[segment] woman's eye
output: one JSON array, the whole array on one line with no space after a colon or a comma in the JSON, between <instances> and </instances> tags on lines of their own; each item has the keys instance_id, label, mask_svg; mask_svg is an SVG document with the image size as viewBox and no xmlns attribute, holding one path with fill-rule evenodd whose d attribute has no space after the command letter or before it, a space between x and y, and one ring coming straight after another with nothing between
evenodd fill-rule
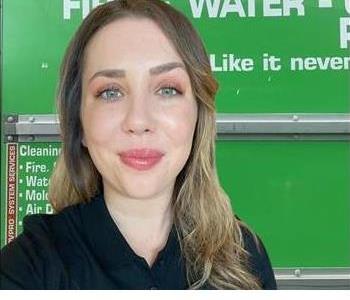
<instances>
[{"instance_id":1,"label":"woman's eye","mask_svg":"<svg viewBox=\"0 0 350 300\"><path fill-rule=\"evenodd\" d=\"M114 101L118 99L122 93L118 90L120 89L112 88L108 88L97 94L99 95L96 95L106 101Z\"/></svg>"},{"instance_id":2,"label":"woman's eye","mask_svg":"<svg viewBox=\"0 0 350 300\"><path fill-rule=\"evenodd\" d=\"M172 97L177 95L181 95L182 93L174 87L170 86L166 86L168 87L164 87L160 89L162 96L168 97Z\"/></svg>"},{"instance_id":3,"label":"woman's eye","mask_svg":"<svg viewBox=\"0 0 350 300\"><path fill-rule=\"evenodd\" d=\"M97 93L97 97L102 99L102 100L110 102L118 100L123 94L122 94L118 88L107 88ZM160 89L159 92L161 96L169 98L172 97L179 95L183 95L182 94L177 88L171 86L167 86Z\"/></svg>"}]
</instances>

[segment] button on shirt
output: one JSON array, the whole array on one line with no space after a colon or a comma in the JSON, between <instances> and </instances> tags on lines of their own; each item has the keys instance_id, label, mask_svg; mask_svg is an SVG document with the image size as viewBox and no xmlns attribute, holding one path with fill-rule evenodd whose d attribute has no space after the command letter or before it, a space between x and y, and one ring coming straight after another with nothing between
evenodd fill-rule
<instances>
[{"instance_id":1,"label":"button on shirt","mask_svg":"<svg viewBox=\"0 0 350 300\"><path fill-rule=\"evenodd\" d=\"M1 251L1 289L187 289L186 270L174 225L171 230L165 246L159 253L153 264L150 268L145 259L137 255L128 244L111 217L105 204L103 196L99 195L87 203L74 205L66 208L59 213L52 215L39 214L25 217L23 231L16 239L4 247ZM276 289L276 283L268 256L264 248L262 253L257 251L251 235L243 230L247 250L252 254L251 263L253 272L261 278L263 289Z\"/></svg>"}]
</instances>

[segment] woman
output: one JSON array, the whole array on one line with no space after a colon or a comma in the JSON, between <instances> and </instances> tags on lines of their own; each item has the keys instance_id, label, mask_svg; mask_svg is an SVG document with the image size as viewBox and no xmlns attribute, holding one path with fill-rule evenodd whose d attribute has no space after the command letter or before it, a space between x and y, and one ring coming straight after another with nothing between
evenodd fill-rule
<instances>
[{"instance_id":1,"label":"woman","mask_svg":"<svg viewBox=\"0 0 350 300\"><path fill-rule=\"evenodd\" d=\"M169 5L159 0L122 0L112 1L98 7L85 19L68 47L61 69L58 101L63 143L63 152L59 159L51 179L49 198L57 214L25 217L24 232L2 250L2 288L73 289L250 289L275 289L276 284L268 257L262 243L232 212L229 199L219 184L215 163L215 113L214 100L218 85L213 76L205 49L195 30L184 16Z\"/></svg>"}]
</instances>

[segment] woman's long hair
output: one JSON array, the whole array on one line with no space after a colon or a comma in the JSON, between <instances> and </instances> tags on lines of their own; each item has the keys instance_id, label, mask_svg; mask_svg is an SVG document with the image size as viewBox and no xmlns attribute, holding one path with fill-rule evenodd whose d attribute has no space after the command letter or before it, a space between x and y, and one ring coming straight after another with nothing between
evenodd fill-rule
<instances>
[{"instance_id":1,"label":"woman's long hair","mask_svg":"<svg viewBox=\"0 0 350 300\"><path fill-rule=\"evenodd\" d=\"M174 46L184 63L191 80L193 93L198 105L198 117L191 152L185 166L177 176L172 197L172 202L174 209L174 221L176 226L183 255L185 259L189 288L194 289L207 286L220 289L260 289L260 283L248 267L249 254L244 249L241 227L246 226L235 217L230 204L230 199L221 187L218 178L215 161L215 149L216 127L214 102L218 84L213 76L207 54L199 35L185 16L174 8L160 0L115 0L95 8L84 20L67 48L61 67L57 98L62 138L62 152L58 160L50 181L49 192L49 199L55 211L59 212L66 206L82 202L87 202L102 190L101 176L94 165L88 152L81 142L83 133L80 114L82 87L82 75L84 64L84 51L89 41L98 30L110 23L122 18L149 18L156 23Z\"/></svg>"}]
</instances>

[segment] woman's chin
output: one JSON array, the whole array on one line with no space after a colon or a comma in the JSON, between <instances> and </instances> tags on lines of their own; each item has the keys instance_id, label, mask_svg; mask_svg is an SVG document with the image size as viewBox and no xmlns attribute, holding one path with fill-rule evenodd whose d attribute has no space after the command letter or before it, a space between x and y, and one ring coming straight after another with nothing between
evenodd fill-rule
<instances>
[{"instance_id":1,"label":"woman's chin","mask_svg":"<svg viewBox=\"0 0 350 300\"><path fill-rule=\"evenodd\" d=\"M162 186L158 184L165 181L163 180L154 180L156 181L146 180L143 181L139 180L135 180L131 183L127 183L129 184L124 185L125 189L125 191L129 197L133 198L142 199L153 199L158 196L162 194L166 193L167 190L170 190L170 187Z\"/></svg>"}]
</instances>

